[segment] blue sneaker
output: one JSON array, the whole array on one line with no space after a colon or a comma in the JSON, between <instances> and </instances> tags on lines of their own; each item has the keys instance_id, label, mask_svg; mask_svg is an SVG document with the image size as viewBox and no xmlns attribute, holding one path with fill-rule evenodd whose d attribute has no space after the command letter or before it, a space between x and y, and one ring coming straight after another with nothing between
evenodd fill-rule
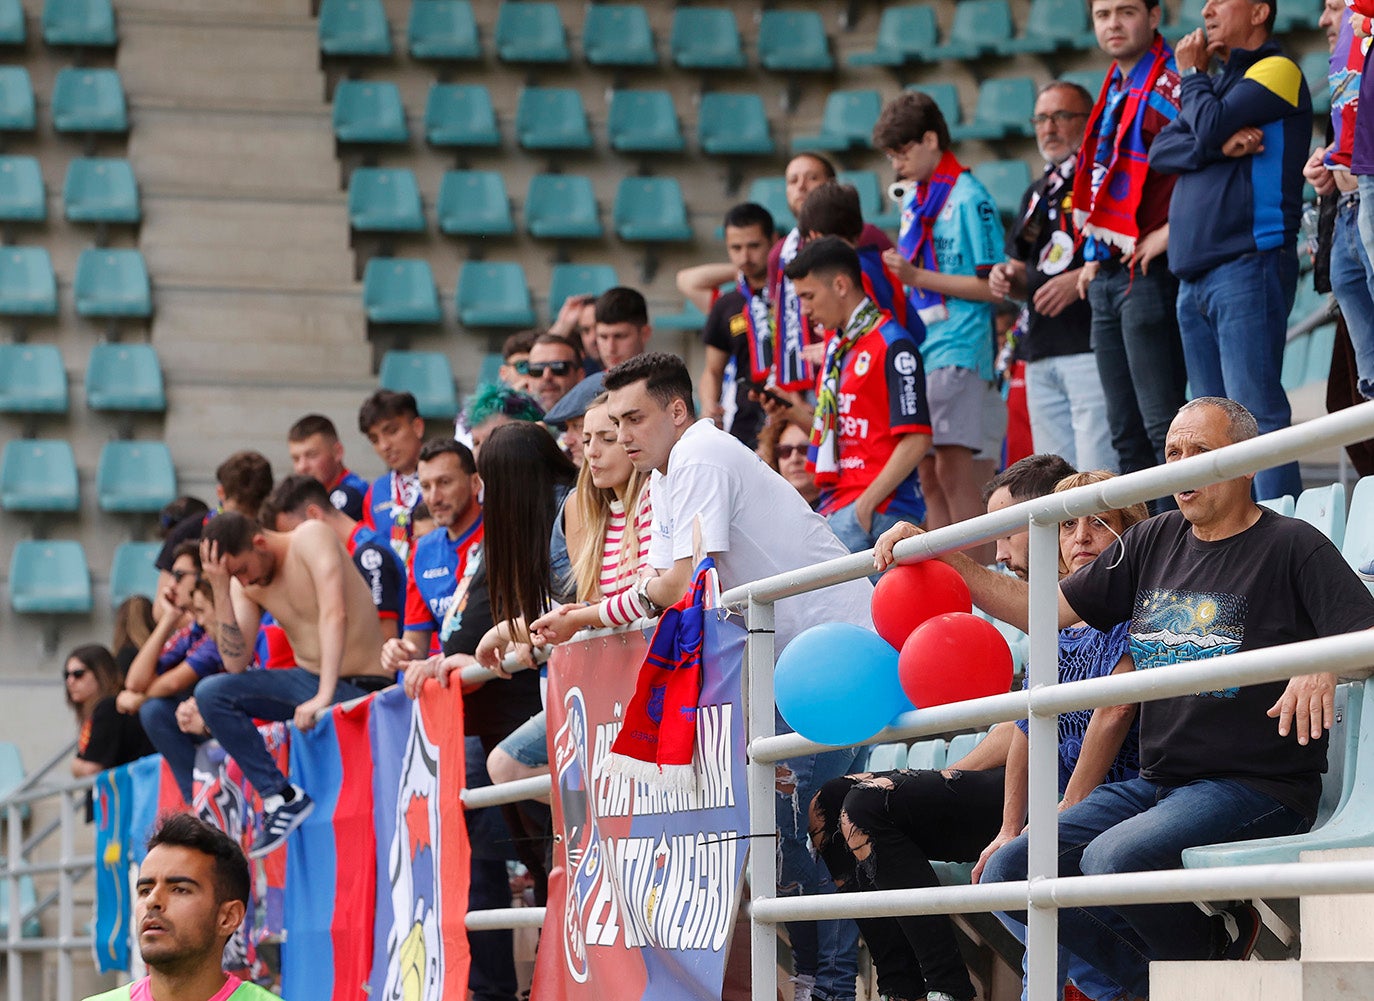
<instances>
[{"instance_id":1,"label":"blue sneaker","mask_svg":"<svg viewBox=\"0 0 1374 1001\"><path fill-rule=\"evenodd\" d=\"M263 858L285 843L289 835L310 815L314 807L313 801L300 787L292 785L295 796L289 803L280 794L268 797L263 800L264 815L261 828L248 853L250 860Z\"/></svg>"}]
</instances>

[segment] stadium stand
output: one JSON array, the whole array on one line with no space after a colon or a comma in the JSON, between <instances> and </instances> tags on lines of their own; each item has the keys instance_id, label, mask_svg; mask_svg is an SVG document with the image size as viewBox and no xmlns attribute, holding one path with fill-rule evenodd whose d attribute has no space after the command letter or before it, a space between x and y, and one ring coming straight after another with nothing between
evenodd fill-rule
<instances>
[{"instance_id":1,"label":"stadium stand","mask_svg":"<svg viewBox=\"0 0 1374 1001\"><path fill-rule=\"evenodd\" d=\"M0 156L0 222L44 222L47 217L47 201L39 163L36 158L29 156Z\"/></svg>"},{"instance_id":2,"label":"stadium stand","mask_svg":"<svg viewBox=\"0 0 1374 1001\"><path fill-rule=\"evenodd\" d=\"M928 53L936 47L938 39L936 15L933 6L926 4L887 7L883 10L878 28L875 47L871 50L849 54L847 62L850 67L878 66L894 68L926 61Z\"/></svg>"},{"instance_id":3,"label":"stadium stand","mask_svg":"<svg viewBox=\"0 0 1374 1001\"><path fill-rule=\"evenodd\" d=\"M442 322L442 313L433 274L428 260L374 257L365 265L363 301L369 322L377 324L437 324Z\"/></svg>"},{"instance_id":4,"label":"stadium stand","mask_svg":"<svg viewBox=\"0 0 1374 1001\"><path fill-rule=\"evenodd\" d=\"M86 366L85 389L87 406L94 411L138 411L160 413L166 410L167 402L161 365L155 349L149 344L103 343L93 346Z\"/></svg>"},{"instance_id":5,"label":"stadium stand","mask_svg":"<svg viewBox=\"0 0 1374 1001\"><path fill-rule=\"evenodd\" d=\"M91 612L93 603L90 571L83 548L79 542L68 540L22 540L15 545L9 567L10 602L14 611L26 614L82 614Z\"/></svg>"},{"instance_id":6,"label":"stadium stand","mask_svg":"<svg viewBox=\"0 0 1374 1001\"><path fill-rule=\"evenodd\" d=\"M73 512L79 510L80 498L75 457L70 442L63 440L18 439L8 442L0 456L0 507L9 512L29 512L42 513Z\"/></svg>"},{"instance_id":7,"label":"stadium stand","mask_svg":"<svg viewBox=\"0 0 1374 1001\"><path fill-rule=\"evenodd\" d=\"M434 147L483 148L499 146L501 140L490 95L486 87L481 85L435 83L429 91L425 106L424 125L426 139Z\"/></svg>"},{"instance_id":8,"label":"stadium stand","mask_svg":"<svg viewBox=\"0 0 1374 1001\"><path fill-rule=\"evenodd\" d=\"M103 224L138 224L143 216L136 179L128 160L117 158L80 157L69 161L62 194L65 217L68 221Z\"/></svg>"},{"instance_id":9,"label":"stadium stand","mask_svg":"<svg viewBox=\"0 0 1374 1001\"><path fill-rule=\"evenodd\" d=\"M444 174L440 186L437 208L440 229L443 233L454 236L501 236L514 234L515 230L510 201L502 174L495 171L449 171Z\"/></svg>"},{"instance_id":10,"label":"stadium stand","mask_svg":"<svg viewBox=\"0 0 1374 1001\"><path fill-rule=\"evenodd\" d=\"M407 28L407 48L413 58L423 60L448 61L476 61L483 57L478 25L469 0L424 0L411 4Z\"/></svg>"},{"instance_id":11,"label":"stadium stand","mask_svg":"<svg viewBox=\"0 0 1374 1001\"><path fill-rule=\"evenodd\" d=\"M644 7L632 4L593 4L588 6L583 26L582 41L583 54L588 63L595 66L626 67L655 67L658 62L653 33Z\"/></svg>"},{"instance_id":12,"label":"stadium stand","mask_svg":"<svg viewBox=\"0 0 1374 1001\"><path fill-rule=\"evenodd\" d=\"M415 397L421 418L452 420L458 413L458 403L453 372L446 354L434 352L388 351L382 359L378 381L380 387L398 392L411 392Z\"/></svg>"},{"instance_id":13,"label":"stadium stand","mask_svg":"<svg viewBox=\"0 0 1374 1001\"><path fill-rule=\"evenodd\" d=\"M622 153L680 153L685 145L676 109L671 94L665 90L640 90L618 89L613 91L610 98L607 119L608 140L612 149Z\"/></svg>"},{"instance_id":14,"label":"stadium stand","mask_svg":"<svg viewBox=\"0 0 1374 1001\"><path fill-rule=\"evenodd\" d=\"M136 441L111 441L101 449L95 484L99 506L102 511L126 513L155 513L177 497L175 472L170 452L162 442Z\"/></svg>"},{"instance_id":15,"label":"stadium stand","mask_svg":"<svg viewBox=\"0 0 1374 1001\"><path fill-rule=\"evenodd\" d=\"M116 547L111 565L109 585L110 606L115 609L126 599L135 595L150 595L156 590L158 574L154 565L161 543L128 541Z\"/></svg>"},{"instance_id":16,"label":"stadium stand","mask_svg":"<svg viewBox=\"0 0 1374 1001\"><path fill-rule=\"evenodd\" d=\"M0 412L32 414L65 414L68 409L68 391L67 378L61 353L55 345L18 343L14 344L0 344Z\"/></svg>"},{"instance_id":17,"label":"stadium stand","mask_svg":"<svg viewBox=\"0 0 1374 1001\"><path fill-rule=\"evenodd\" d=\"M701 96L698 137L701 148L707 154L718 156L770 156L776 151L762 98L756 94L741 94L713 92Z\"/></svg>"}]
</instances>

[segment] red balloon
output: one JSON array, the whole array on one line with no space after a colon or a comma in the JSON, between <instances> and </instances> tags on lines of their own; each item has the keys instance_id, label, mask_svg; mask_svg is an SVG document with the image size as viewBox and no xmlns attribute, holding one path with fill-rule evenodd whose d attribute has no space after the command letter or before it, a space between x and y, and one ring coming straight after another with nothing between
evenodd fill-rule
<instances>
[{"instance_id":1,"label":"red balloon","mask_svg":"<svg viewBox=\"0 0 1374 1001\"><path fill-rule=\"evenodd\" d=\"M949 613L934 617L914 630L901 649L899 657L899 676L903 689L916 707L925 708L1003 693L1010 689L1013 672L1013 658L1006 640L990 622L968 613Z\"/></svg>"},{"instance_id":2,"label":"red balloon","mask_svg":"<svg viewBox=\"0 0 1374 1001\"><path fill-rule=\"evenodd\" d=\"M917 627L937 615L954 612L969 613L972 607L969 589L959 573L946 563L932 559L913 564L896 566L883 573L875 587L871 602L871 611L876 631L890 644L899 650Z\"/></svg>"}]
</instances>

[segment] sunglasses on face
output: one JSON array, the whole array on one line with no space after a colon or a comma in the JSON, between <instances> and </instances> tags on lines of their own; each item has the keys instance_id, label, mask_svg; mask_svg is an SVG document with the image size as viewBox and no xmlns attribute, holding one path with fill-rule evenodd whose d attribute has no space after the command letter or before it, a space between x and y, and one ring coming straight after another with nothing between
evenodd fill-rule
<instances>
[{"instance_id":1,"label":"sunglasses on face","mask_svg":"<svg viewBox=\"0 0 1374 1001\"><path fill-rule=\"evenodd\" d=\"M72 680L79 680L84 677L89 673L88 669L82 668L64 672L64 679L69 681Z\"/></svg>"},{"instance_id":2,"label":"sunglasses on face","mask_svg":"<svg viewBox=\"0 0 1374 1001\"><path fill-rule=\"evenodd\" d=\"M809 447L806 445L797 444L791 445L780 445L775 446L775 456L780 461L785 461L789 459L794 455L800 453L804 458Z\"/></svg>"},{"instance_id":3,"label":"sunglasses on face","mask_svg":"<svg viewBox=\"0 0 1374 1001\"><path fill-rule=\"evenodd\" d=\"M527 364L528 375L539 379L548 371L559 377L567 375L573 370L575 363L568 361L555 361L551 362Z\"/></svg>"}]
</instances>

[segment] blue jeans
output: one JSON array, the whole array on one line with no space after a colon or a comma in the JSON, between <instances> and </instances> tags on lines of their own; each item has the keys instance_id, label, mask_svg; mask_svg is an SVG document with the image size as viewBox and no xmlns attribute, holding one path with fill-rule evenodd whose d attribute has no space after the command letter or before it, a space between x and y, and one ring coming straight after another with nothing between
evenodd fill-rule
<instances>
[{"instance_id":1,"label":"blue jeans","mask_svg":"<svg viewBox=\"0 0 1374 1001\"><path fill-rule=\"evenodd\" d=\"M1298 263L1292 247L1251 253L1215 267L1198 278L1181 282L1177 307L1189 379L1194 397L1228 397L1246 407L1255 418L1262 434L1291 425L1289 398L1280 381L1288 318L1295 297ZM1256 473L1253 487L1257 501L1301 493L1302 484L1297 461Z\"/></svg>"},{"instance_id":2,"label":"blue jeans","mask_svg":"<svg viewBox=\"0 0 1374 1001\"><path fill-rule=\"evenodd\" d=\"M500 909L511 906L511 892L503 845L509 846L510 837L497 807L463 811L472 850L470 864L469 910ZM474 1001L514 1001L518 988L513 951L513 932L507 929L467 933L471 958L468 986ZM465 742L466 788L473 789L492 785L485 764L486 755L479 737L467 736Z\"/></svg>"},{"instance_id":3,"label":"blue jeans","mask_svg":"<svg viewBox=\"0 0 1374 1001\"><path fill-rule=\"evenodd\" d=\"M1076 956L1066 948L1060 947L1057 951L1057 981L1062 999L1064 982L1071 981L1080 992L1093 1001L1115 1001L1125 995L1123 989L1108 977ZM1004 924L1023 946L1027 943L1028 931L1025 925L1017 921L1007 919L1007 915L999 914ZM1028 1001L1028 986L1024 973L1028 964L1028 956L1023 958L1023 978L1022 1001Z\"/></svg>"},{"instance_id":4,"label":"blue jeans","mask_svg":"<svg viewBox=\"0 0 1374 1001\"><path fill-rule=\"evenodd\" d=\"M1027 363L1025 370L1027 403L1035 452L1060 455L1077 469L1117 471L1118 457L1112 443L1105 396L1097 362L1092 352L1042 358Z\"/></svg>"},{"instance_id":5,"label":"blue jeans","mask_svg":"<svg viewBox=\"0 0 1374 1001\"><path fill-rule=\"evenodd\" d=\"M1233 779L1206 779L1171 788L1140 778L1099 786L1082 801L1059 815L1059 875L1069 876L1180 869L1182 850L1193 846L1301 833L1311 825L1301 814ZM1191 903L1132 905L1119 908L1068 908L1059 911L1060 940L1064 946L1135 995L1148 995L1148 963L1153 960L1193 960L1213 958L1212 919ZM1027 877L1025 834L1004 846L990 860L981 878L984 882L1011 881ZM1015 912L1009 917L1024 924L1025 912Z\"/></svg>"},{"instance_id":6,"label":"blue jeans","mask_svg":"<svg viewBox=\"0 0 1374 1001\"><path fill-rule=\"evenodd\" d=\"M873 512L869 531L865 532L858 522L854 512L854 505L850 504L837 510L826 516L827 523L843 545L853 553L860 553L872 548L881 534L898 523L916 520L893 513Z\"/></svg>"},{"instance_id":7,"label":"blue jeans","mask_svg":"<svg viewBox=\"0 0 1374 1001\"><path fill-rule=\"evenodd\" d=\"M1374 175L1359 175L1356 179L1360 202L1358 214L1358 230L1368 260L1374 261ZM1374 294L1374 286L1370 290Z\"/></svg>"},{"instance_id":8,"label":"blue jeans","mask_svg":"<svg viewBox=\"0 0 1374 1001\"><path fill-rule=\"evenodd\" d=\"M1330 279L1332 288L1347 325L1356 360L1359 392L1367 399L1374 398L1374 298L1371 294L1371 266L1359 233L1358 221L1362 200L1357 196L1344 196L1338 204L1330 261Z\"/></svg>"},{"instance_id":9,"label":"blue jeans","mask_svg":"<svg viewBox=\"0 0 1374 1001\"><path fill-rule=\"evenodd\" d=\"M205 738L188 735L180 730L175 715L177 707L192 695L189 690L173 696L148 698L139 709L139 719L144 731L155 748L168 763L186 803L190 804L193 799L193 782L196 748Z\"/></svg>"},{"instance_id":10,"label":"blue jeans","mask_svg":"<svg viewBox=\"0 0 1374 1001\"><path fill-rule=\"evenodd\" d=\"M300 667L214 675L200 681L195 688L197 703L204 721L225 751L239 764L245 776L263 799L284 792L290 784L268 752L254 722L254 718L273 721L292 720L296 707L318 694L319 676ZM337 703L359 697L367 693L346 679L340 678L336 684L333 701Z\"/></svg>"}]
</instances>

